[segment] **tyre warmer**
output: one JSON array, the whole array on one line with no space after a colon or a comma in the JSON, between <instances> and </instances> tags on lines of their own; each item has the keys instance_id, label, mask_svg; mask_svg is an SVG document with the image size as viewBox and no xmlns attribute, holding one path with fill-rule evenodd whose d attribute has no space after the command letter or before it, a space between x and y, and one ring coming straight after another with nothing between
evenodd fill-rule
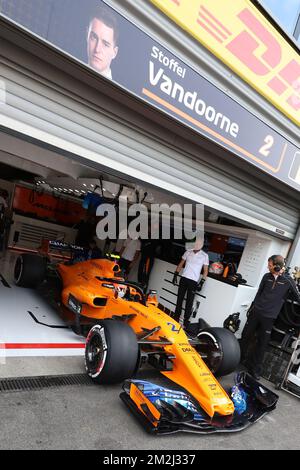
<instances>
[{"instance_id":1,"label":"tyre warmer","mask_svg":"<svg viewBox=\"0 0 300 470\"><path fill-rule=\"evenodd\" d=\"M189 432L203 434L226 432L235 432L243 430L260 419L267 413L275 409L279 397L266 387L252 378L249 374L242 372L236 376L236 384L231 390L231 396L235 406L235 412L230 416L215 416L211 418L203 411L195 399L183 391L168 389L150 382L139 380L126 380L120 397L133 413L145 429L150 433L160 435L181 432ZM241 396L245 406L241 406Z\"/></svg>"}]
</instances>

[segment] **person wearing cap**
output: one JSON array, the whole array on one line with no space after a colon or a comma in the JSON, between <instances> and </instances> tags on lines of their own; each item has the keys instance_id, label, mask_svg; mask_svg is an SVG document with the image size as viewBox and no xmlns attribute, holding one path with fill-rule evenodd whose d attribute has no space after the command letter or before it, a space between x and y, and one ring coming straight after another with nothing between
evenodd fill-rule
<instances>
[{"instance_id":1,"label":"person wearing cap","mask_svg":"<svg viewBox=\"0 0 300 470\"><path fill-rule=\"evenodd\" d=\"M264 354L269 341L273 325L280 312L285 300L291 292L294 298L300 303L300 297L299 292L293 280L289 275L285 273L285 262L283 257L279 255L273 255L268 260L268 268L269 272L264 275L259 286L256 296L250 309L248 318L242 333L241 344L242 360L250 373L256 380L260 379ZM249 355L248 351L255 334L257 335L257 344L253 351Z\"/></svg>"},{"instance_id":2,"label":"person wearing cap","mask_svg":"<svg viewBox=\"0 0 300 470\"><path fill-rule=\"evenodd\" d=\"M179 283L178 294L174 317L179 323L182 310L182 306L185 295L187 295L184 316L184 327L188 326L190 317L192 313L193 303L196 290L199 291L201 290L208 274L209 258L207 254L202 250L203 244L203 240L197 240L195 244L194 249L190 249L185 252L175 271L172 283L177 286L177 278L182 269L183 269L182 275ZM203 274L200 281L199 280L203 268Z\"/></svg>"}]
</instances>

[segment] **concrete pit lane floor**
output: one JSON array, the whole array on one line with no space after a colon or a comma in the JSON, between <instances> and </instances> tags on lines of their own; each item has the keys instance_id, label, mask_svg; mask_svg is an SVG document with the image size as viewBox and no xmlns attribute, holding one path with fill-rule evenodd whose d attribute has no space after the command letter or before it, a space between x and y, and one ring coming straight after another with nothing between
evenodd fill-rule
<instances>
[{"instance_id":1,"label":"concrete pit lane floor","mask_svg":"<svg viewBox=\"0 0 300 470\"><path fill-rule=\"evenodd\" d=\"M121 385L100 386L93 385L56 387L32 391L14 392L0 392L0 418L1 422L0 449L34 449L99 450L147 450L151 451L182 450L197 451L206 450L284 450L300 450L300 416L299 399L283 390L278 392L280 397L276 409L253 425L241 432L226 434L200 435L183 433L160 437L147 434L130 413L119 397ZM141 370L139 377L171 388L173 384L164 382L165 379L153 370ZM233 375L221 379L222 385L226 387L233 383ZM273 385L263 380L264 384L274 390ZM83 363L80 372L84 372Z\"/></svg>"}]
</instances>

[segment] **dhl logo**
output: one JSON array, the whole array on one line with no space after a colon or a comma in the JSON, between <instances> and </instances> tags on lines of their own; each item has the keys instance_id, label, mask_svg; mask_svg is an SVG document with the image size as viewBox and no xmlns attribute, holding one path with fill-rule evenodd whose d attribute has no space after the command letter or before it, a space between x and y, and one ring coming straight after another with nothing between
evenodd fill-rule
<instances>
[{"instance_id":1,"label":"dhl logo","mask_svg":"<svg viewBox=\"0 0 300 470\"><path fill-rule=\"evenodd\" d=\"M254 6L249 0L216 0L212 2L208 0L150 0L191 35L203 44L213 53L273 104L297 124L300 125L300 63L299 56L293 48Z\"/></svg>"}]
</instances>

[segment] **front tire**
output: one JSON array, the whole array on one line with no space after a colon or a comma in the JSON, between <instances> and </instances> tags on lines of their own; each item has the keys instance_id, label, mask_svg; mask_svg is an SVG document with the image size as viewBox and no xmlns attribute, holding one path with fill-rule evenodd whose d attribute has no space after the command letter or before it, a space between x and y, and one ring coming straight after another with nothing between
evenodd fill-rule
<instances>
[{"instance_id":1,"label":"front tire","mask_svg":"<svg viewBox=\"0 0 300 470\"><path fill-rule=\"evenodd\" d=\"M224 328L213 327L202 330L198 335L198 338L200 342L200 346L196 348L201 356L203 353L203 359L214 375L215 374L219 376L224 376L229 374L235 370L240 362L241 353L238 341L232 332Z\"/></svg>"},{"instance_id":2,"label":"front tire","mask_svg":"<svg viewBox=\"0 0 300 470\"><path fill-rule=\"evenodd\" d=\"M139 349L136 336L131 327L121 321L108 319L101 322L93 327L90 331L86 340L85 355L85 362L87 373L96 383L103 384L111 384L123 382L125 379L130 378L135 374L137 367L139 356Z\"/></svg>"}]
</instances>

